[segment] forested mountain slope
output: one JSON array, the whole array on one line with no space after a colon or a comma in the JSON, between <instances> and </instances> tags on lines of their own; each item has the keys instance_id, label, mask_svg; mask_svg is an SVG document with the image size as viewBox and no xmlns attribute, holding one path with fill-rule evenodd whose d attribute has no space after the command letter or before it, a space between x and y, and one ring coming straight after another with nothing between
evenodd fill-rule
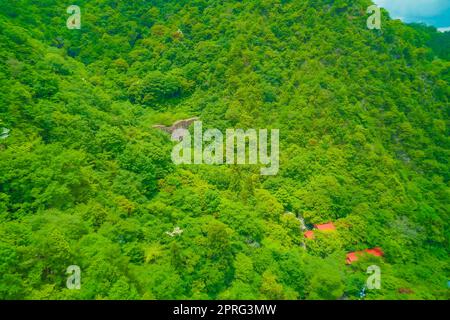
<instances>
[{"instance_id":1,"label":"forested mountain slope","mask_svg":"<svg viewBox=\"0 0 450 320\"><path fill-rule=\"evenodd\" d=\"M81 9L81 30L66 29L67 5L58 1L0 0L0 127L9 130L0 141L0 299L359 299L367 278L367 266L378 265L382 271L381 290L367 290L365 299L448 299L449 252L449 67L448 52L430 42L438 36L435 29L407 26L383 13L382 30L368 30L366 9L372 2L364 0L244 0L76 1ZM256 166L212 165L174 166L170 157L173 144L167 134L151 126L199 116L205 128L280 128L280 170L277 176L263 177ZM304 218L308 225L333 221L336 232L315 232L315 238L305 241L298 217ZM384 257L365 256L349 266L345 264L346 253L376 247L383 249ZM66 268L73 264L81 267L81 290L66 289ZM178 235L167 234L177 227L184 231Z\"/></svg>"}]
</instances>

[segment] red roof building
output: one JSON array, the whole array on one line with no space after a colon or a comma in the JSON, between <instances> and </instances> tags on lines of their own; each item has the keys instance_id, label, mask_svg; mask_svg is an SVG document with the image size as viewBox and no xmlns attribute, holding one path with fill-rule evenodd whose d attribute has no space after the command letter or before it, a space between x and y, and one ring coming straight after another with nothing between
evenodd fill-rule
<instances>
[{"instance_id":1,"label":"red roof building","mask_svg":"<svg viewBox=\"0 0 450 320\"><path fill-rule=\"evenodd\" d=\"M371 249L366 249L362 251L351 252L347 254L346 261L347 264L350 264L358 260L360 256L361 256L366 253L371 255L380 257L384 255L383 251L378 247Z\"/></svg>"},{"instance_id":2,"label":"red roof building","mask_svg":"<svg viewBox=\"0 0 450 320\"><path fill-rule=\"evenodd\" d=\"M306 231L304 234L305 238L310 239L314 239L314 231L310 230Z\"/></svg>"},{"instance_id":3,"label":"red roof building","mask_svg":"<svg viewBox=\"0 0 450 320\"><path fill-rule=\"evenodd\" d=\"M333 223L331 222L329 222L329 223L317 225L315 225L315 228L321 231L329 231L336 230L336 229Z\"/></svg>"},{"instance_id":4,"label":"red roof building","mask_svg":"<svg viewBox=\"0 0 450 320\"><path fill-rule=\"evenodd\" d=\"M337 230L332 222L329 222L329 223L317 225L314 225L314 228L321 231L332 231ZM308 239L314 239L314 232L313 230L309 230L304 233L304 237Z\"/></svg>"}]
</instances>

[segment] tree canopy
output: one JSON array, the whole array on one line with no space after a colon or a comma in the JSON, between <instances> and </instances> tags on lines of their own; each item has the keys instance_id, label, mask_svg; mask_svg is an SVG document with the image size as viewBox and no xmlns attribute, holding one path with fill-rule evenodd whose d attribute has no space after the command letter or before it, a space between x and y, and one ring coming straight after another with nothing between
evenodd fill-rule
<instances>
[{"instance_id":1,"label":"tree canopy","mask_svg":"<svg viewBox=\"0 0 450 320\"><path fill-rule=\"evenodd\" d=\"M55 0L0 1L0 127L9 130L0 140L0 299L358 299L367 279L366 268L376 263L382 270L381 290L368 290L365 299L448 299L449 245L449 108L450 86L449 33L438 33L435 28L401 23L383 11L381 31L366 28L368 0L248 0L242 1L188 0L124 1L102 0L76 1L81 10L81 30L66 28L66 6ZM167 134L151 126L197 115L205 128L280 128L280 170L277 176L261 176L254 166L214 165L174 166L170 157L173 144ZM314 240L304 240L301 218L307 226L333 221L337 229L334 233L317 232ZM381 246L384 257L365 256L349 266L345 264L346 253ZM67 266L78 265L81 270L81 290L66 288ZM182 232L169 234L178 227Z\"/></svg>"}]
</instances>

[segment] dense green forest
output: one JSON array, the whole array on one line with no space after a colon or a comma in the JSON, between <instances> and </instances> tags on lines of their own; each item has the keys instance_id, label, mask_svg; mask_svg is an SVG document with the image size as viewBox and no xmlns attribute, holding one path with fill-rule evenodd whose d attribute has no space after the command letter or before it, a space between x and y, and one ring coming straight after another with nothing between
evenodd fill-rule
<instances>
[{"instance_id":1,"label":"dense green forest","mask_svg":"<svg viewBox=\"0 0 450 320\"><path fill-rule=\"evenodd\" d=\"M449 161L450 33L438 33L434 27L404 24L382 11L382 30L370 30L366 27L368 0L157 0L153 1L79 0L72 4L54 0L0 0L0 130L0 285L0 299L449 299ZM168 134L151 127L190 117L200 117L205 128L278 128L280 132L280 170L277 176L261 176L256 165L173 165L170 155L173 145ZM315 239L305 239L300 225L303 218L307 226L333 221L335 232L315 232ZM381 288L360 294L365 285L370 264L381 268ZM66 28L67 6L74 4L81 7L81 30ZM72 264L81 267L81 290L68 290L66 268ZM346 264L346 253L376 247L383 248L383 257L364 255L356 263ZM169 234L178 227L182 232Z\"/></svg>"}]
</instances>

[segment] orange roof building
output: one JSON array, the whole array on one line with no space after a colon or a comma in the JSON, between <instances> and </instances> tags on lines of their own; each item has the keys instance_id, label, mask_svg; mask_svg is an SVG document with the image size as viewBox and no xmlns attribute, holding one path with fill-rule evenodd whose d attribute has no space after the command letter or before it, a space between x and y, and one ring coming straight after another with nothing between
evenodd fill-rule
<instances>
[{"instance_id":1,"label":"orange roof building","mask_svg":"<svg viewBox=\"0 0 450 320\"><path fill-rule=\"evenodd\" d=\"M305 232L304 233L304 237L308 239L314 239L314 231L310 230L309 230Z\"/></svg>"},{"instance_id":2,"label":"orange roof building","mask_svg":"<svg viewBox=\"0 0 450 320\"><path fill-rule=\"evenodd\" d=\"M315 225L315 228L321 231L329 231L336 230L336 229L333 223L331 222L329 222L329 223L317 225Z\"/></svg>"},{"instance_id":3,"label":"orange roof building","mask_svg":"<svg viewBox=\"0 0 450 320\"><path fill-rule=\"evenodd\" d=\"M329 222L329 223L317 225L314 225L314 228L321 231L332 231L337 230L332 222ZM309 230L304 233L304 237L308 239L314 239L314 232L313 230Z\"/></svg>"},{"instance_id":4,"label":"orange roof building","mask_svg":"<svg viewBox=\"0 0 450 320\"><path fill-rule=\"evenodd\" d=\"M371 255L380 257L384 255L384 254L381 248L377 247L376 248L370 249L366 249L361 251L351 252L347 254L346 261L347 264L350 264L358 260L360 256L361 256L366 253Z\"/></svg>"}]
</instances>

